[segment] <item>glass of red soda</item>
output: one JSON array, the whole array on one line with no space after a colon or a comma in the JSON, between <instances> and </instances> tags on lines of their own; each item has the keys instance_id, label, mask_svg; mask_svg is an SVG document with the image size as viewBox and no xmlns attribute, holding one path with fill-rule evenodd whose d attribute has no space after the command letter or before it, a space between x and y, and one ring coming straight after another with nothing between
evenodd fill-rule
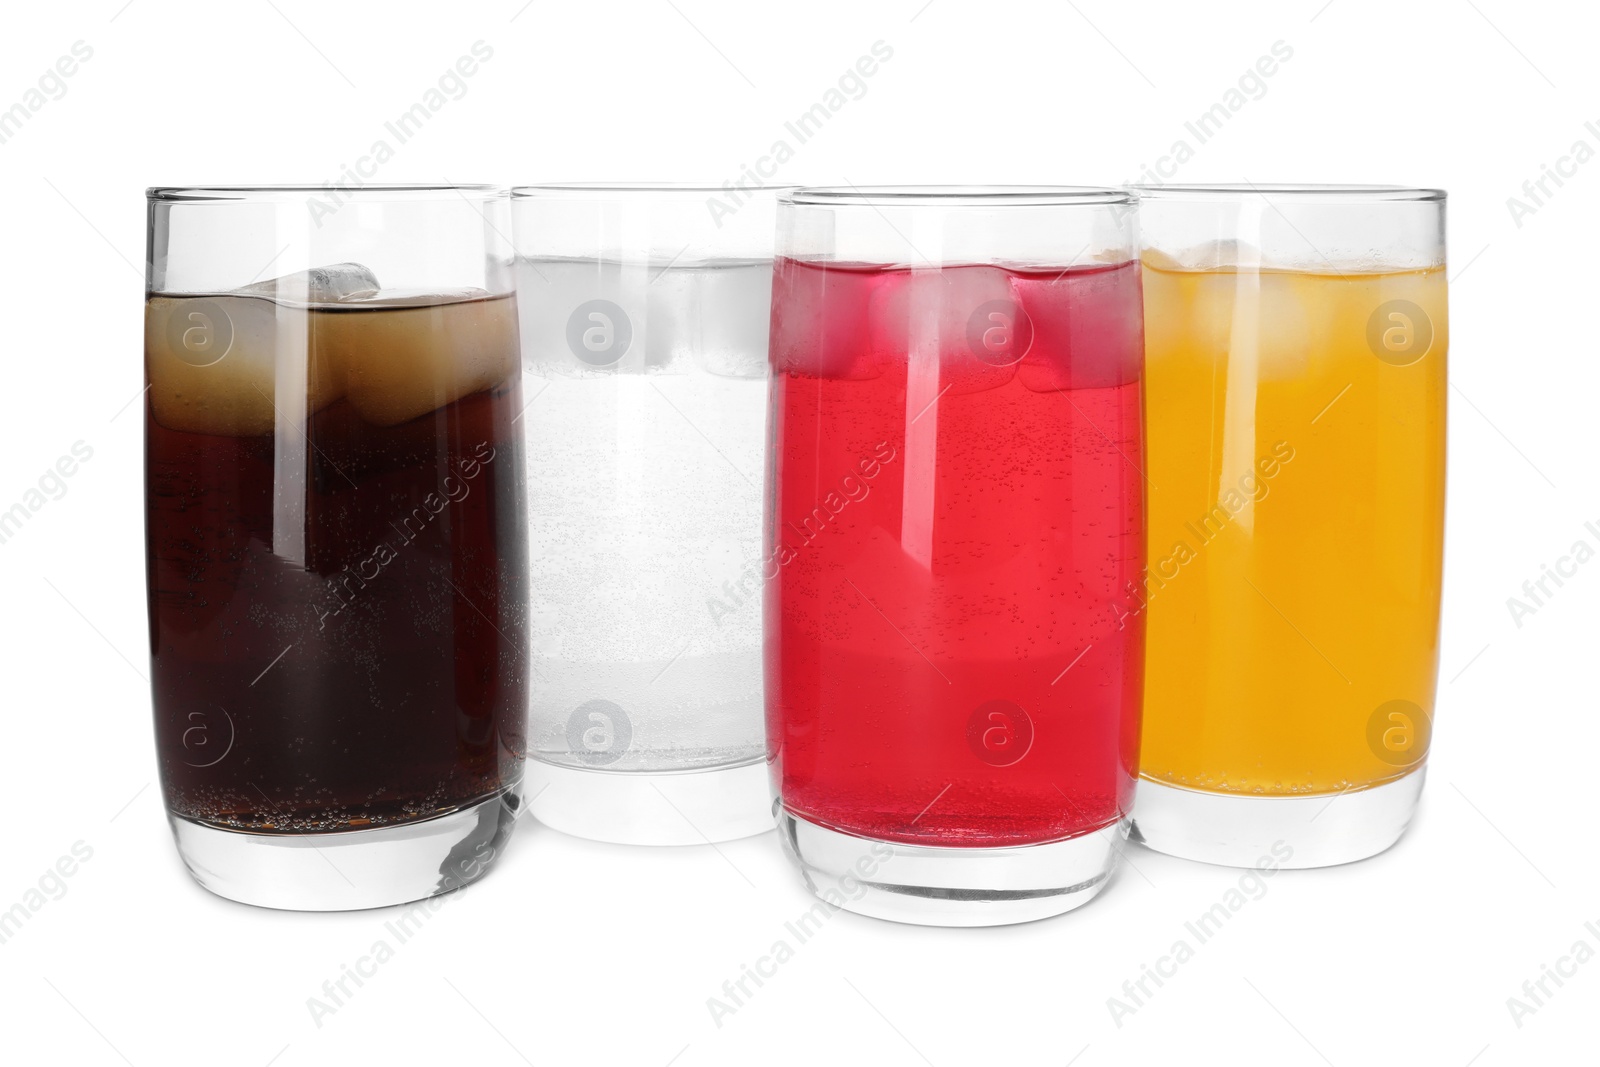
<instances>
[{"instance_id":1,"label":"glass of red soda","mask_svg":"<svg viewBox=\"0 0 1600 1067\"><path fill-rule=\"evenodd\" d=\"M1136 773L1143 662L1143 619L1134 596L1145 562L1142 305L1133 202L1125 191L1060 187L854 188L796 190L781 201L771 329L770 442L765 533L765 656L768 750L780 836L811 890L836 907L885 918L939 926L1025 922L1079 907L1106 885L1127 830Z\"/></svg>"}]
</instances>

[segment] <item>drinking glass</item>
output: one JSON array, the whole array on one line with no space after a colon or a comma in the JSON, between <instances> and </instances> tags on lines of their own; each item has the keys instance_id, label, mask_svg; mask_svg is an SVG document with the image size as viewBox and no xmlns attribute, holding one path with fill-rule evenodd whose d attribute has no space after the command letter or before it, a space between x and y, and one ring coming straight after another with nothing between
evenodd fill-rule
<instances>
[{"instance_id":1,"label":"drinking glass","mask_svg":"<svg viewBox=\"0 0 1600 1067\"><path fill-rule=\"evenodd\" d=\"M682 845L744 837L770 829L761 730L760 508L775 191L663 185L546 185L515 188L513 205L528 408L519 420L528 445L533 578L530 809L541 822L579 837L631 844Z\"/></svg>"},{"instance_id":2,"label":"drinking glass","mask_svg":"<svg viewBox=\"0 0 1600 1067\"><path fill-rule=\"evenodd\" d=\"M525 726L527 561L523 445L512 423L521 403L507 195L494 187L369 186L356 191L287 187L154 188L148 191L149 255L145 324L147 577L155 732L166 805L182 859L203 887L235 901L308 911L366 908L419 899L472 882L495 862L518 810Z\"/></svg>"},{"instance_id":3,"label":"drinking glass","mask_svg":"<svg viewBox=\"0 0 1600 1067\"><path fill-rule=\"evenodd\" d=\"M782 199L773 295L771 415L765 558L767 736L780 837L808 887L831 905L879 917L941 926L1023 922L1080 907L1105 886L1126 829L1136 772L1144 619L1118 611L1120 595L1141 573L1144 555L1141 302L1132 196L1120 190L1037 187L803 189Z\"/></svg>"},{"instance_id":4,"label":"drinking glass","mask_svg":"<svg viewBox=\"0 0 1600 1067\"><path fill-rule=\"evenodd\" d=\"M1149 576L1132 598L1148 619L1146 702L1136 831L1151 848L1203 861L1250 866L1270 857L1283 867L1316 867L1360 859L1388 848L1402 834L1418 802L1433 718L1438 650L1444 496L1447 323L1443 194L1440 190L1341 186L1168 186L1140 189L1147 337L1150 503Z\"/></svg>"}]
</instances>

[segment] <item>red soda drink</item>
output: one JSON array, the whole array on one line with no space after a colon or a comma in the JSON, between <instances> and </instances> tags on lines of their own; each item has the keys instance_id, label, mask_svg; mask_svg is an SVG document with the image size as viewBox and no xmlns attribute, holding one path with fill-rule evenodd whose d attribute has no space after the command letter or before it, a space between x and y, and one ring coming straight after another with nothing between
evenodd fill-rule
<instances>
[{"instance_id":1,"label":"red soda drink","mask_svg":"<svg viewBox=\"0 0 1600 1067\"><path fill-rule=\"evenodd\" d=\"M810 823L873 840L951 847L998 847L1059 841L1120 823L1130 807L1137 760L1144 630L1136 596L1145 563L1141 279L1135 262L1046 270L980 266L913 268L779 259L775 268L771 357L771 475L768 488L765 668L769 758L784 807Z\"/></svg>"}]
</instances>

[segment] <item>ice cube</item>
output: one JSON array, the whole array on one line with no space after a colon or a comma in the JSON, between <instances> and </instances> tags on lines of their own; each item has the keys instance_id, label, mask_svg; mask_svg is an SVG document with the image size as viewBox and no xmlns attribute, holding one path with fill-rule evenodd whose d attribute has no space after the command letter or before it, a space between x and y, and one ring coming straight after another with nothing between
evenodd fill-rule
<instances>
[{"instance_id":1,"label":"ice cube","mask_svg":"<svg viewBox=\"0 0 1600 1067\"><path fill-rule=\"evenodd\" d=\"M156 419L167 427L188 432L243 436L271 433L276 417L304 418L338 399L343 390L342 369L335 355L323 349L320 334L313 338L306 308L361 299L379 293L374 273L360 264L342 263L316 267L252 284L212 297L154 297L146 308L146 348L151 400ZM280 389L285 391L284 403L274 405Z\"/></svg>"},{"instance_id":2,"label":"ice cube","mask_svg":"<svg viewBox=\"0 0 1600 1067\"><path fill-rule=\"evenodd\" d=\"M1109 268L1078 268L1055 274L1027 274L1013 276L1014 296L1027 315L1033 328L1033 342L1017 373L1024 386L1036 392L1077 388L1107 388L1137 380L1143 363L1143 313L1138 265L1131 263Z\"/></svg>"},{"instance_id":3,"label":"ice cube","mask_svg":"<svg viewBox=\"0 0 1600 1067\"><path fill-rule=\"evenodd\" d=\"M1158 249L1150 248L1144 250L1141 255L1142 264L1150 269L1170 272L1176 272L1184 269L1182 262L1175 256Z\"/></svg>"},{"instance_id":4,"label":"ice cube","mask_svg":"<svg viewBox=\"0 0 1600 1067\"><path fill-rule=\"evenodd\" d=\"M765 379L768 371L767 355L771 320L772 264L765 260L748 262L718 262L687 268L695 287L691 308L699 318L700 328L691 346L693 359L701 369L722 377Z\"/></svg>"},{"instance_id":5,"label":"ice cube","mask_svg":"<svg viewBox=\"0 0 1600 1067\"><path fill-rule=\"evenodd\" d=\"M703 268L674 266L661 262L637 262L624 265L620 300L632 319L635 349L642 354L642 368L653 372L690 373L696 365L696 349L709 342L720 323L716 320L724 312L708 298ZM641 364L635 361L628 369L638 369ZM643 314L634 313L633 308L642 308Z\"/></svg>"},{"instance_id":6,"label":"ice cube","mask_svg":"<svg viewBox=\"0 0 1600 1067\"><path fill-rule=\"evenodd\" d=\"M869 307L870 345L883 361L906 361L911 378L936 373L940 395L960 395L1000 387L1010 382L1032 341L1032 328L1010 289L1010 273L996 266L961 266L925 271L900 272L874 294Z\"/></svg>"},{"instance_id":7,"label":"ice cube","mask_svg":"<svg viewBox=\"0 0 1600 1067\"><path fill-rule=\"evenodd\" d=\"M291 381L305 399L306 413L315 412L336 400L343 388L338 364L319 351L306 356L309 342L306 310L286 308L271 300L253 296L157 297L147 303L145 331L146 361L153 415L164 427L185 432L233 436L263 435L272 431L276 416L274 401L279 385L278 353L295 360L281 369L286 387Z\"/></svg>"},{"instance_id":8,"label":"ice cube","mask_svg":"<svg viewBox=\"0 0 1600 1067\"><path fill-rule=\"evenodd\" d=\"M1325 281L1317 276L1281 272L1239 276L1242 288L1251 279L1259 279L1259 286L1253 331L1255 371L1261 380L1289 381L1303 378L1308 371L1313 351L1325 345L1329 337L1337 336L1337 328L1330 313L1332 303L1323 296ZM1240 320L1249 310L1249 304L1236 304L1240 318L1236 318L1230 344L1230 373L1240 366L1245 356L1243 347L1250 342L1252 333Z\"/></svg>"},{"instance_id":9,"label":"ice cube","mask_svg":"<svg viewBox=\"0 0 1600 1067\"><path fill-rule=\"evenodd\" d=\"M374 274L365 266L353 262L316 267L242 287L233 291L241 295L265 296L283 303L308 304L336 303L348 300L365 298L377 294L381 288Z\"/></svg>"},{"instance_id":10,"label":"ice cube","mask_svg":"<svg viewBox=\"0 0 1600 1067\"><path fill-rule=\"evenodd\" d=\"M904 361L904 347L896 353L877 353L873 347L870 310L877 292L896 283L891 273L783 260L774 271L771 325L771 365L777 370L807 376L843 380L865 380L879 377L887 365L883 357Z\"/></svg>"},{"instance_id":11,"label":"ice cube","mask_svg":"<svg viewBox=\"0 0 1600 1067\"><path fill-rule=\"evenodd\" d=\"M1148 325L1152 350L1169 358L1216 360L1230 378L1250 381L1291 379L1305 373L1313 349L1334 329L1325 312L1326 301L1306 298L1305 285L1316 277L1291 273L1230 270L1192 274L1175 285L1152 277L1149 287L1153 314Z\"/></svg>"},{"instance_id":12,"label":"ice cube","mask_svg":"<svg viewBox=\"0 0 1600 1067\"><path fill-rule=\"evenodd\" d=\"M642 371L646 364L644 329L648 308L644 294L648 284L646 265L591 258L524 258L518 260L518 302L522 317L523 357L528 370L542 377L592 377Z\"/></svg>"},{"instance_id":13,"label":"ice cube","mask_svg":"<svg viewBox=\"0 0 1600 1067\"><path fill-rule=\"evenodd\" d=\"M1142 254L1143 263L1153 269L1167 271L1195 271L1259 267L1263 261L1260 249L1245 241L1229 238L1220 239L1170 251L1147 249Z\"/></svg>"},{"instance_id":14,"label":"ice cube","mask_svg":"<svg viewBox=\"0 0 1600 1067\"><path fill-rule=\"evenodd\" d=\"M381 426L397 425L506 380L516 372L518 348L516 308L512 297L491 298L480 290L421 294L381 292L359 303L372 309L321 313L317 324L316 351L327 354L342 372L345 396L364 421Z\"/></svg>"}]
</instances>

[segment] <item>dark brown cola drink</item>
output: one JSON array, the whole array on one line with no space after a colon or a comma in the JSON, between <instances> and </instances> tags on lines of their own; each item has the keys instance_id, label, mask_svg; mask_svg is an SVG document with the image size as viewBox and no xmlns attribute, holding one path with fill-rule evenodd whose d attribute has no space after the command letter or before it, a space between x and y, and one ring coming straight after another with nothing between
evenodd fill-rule
<instances>
[{"instance_id":1,"label":"dark brown cola drink","mask_svg":"<svg viewBox=\"0 0 1600 1067\"><path fill-rule=\"evenodd\" d=\"M272 835L329 833L421 823L515 791L524 752L527 568L517 326L514 298L481 292L413 294L378 291L362 267L314 270L293 285L271 283L220 295L153 295L147 304L147 559L155 721L162 782L171 816L212 828Z\"/></svg>"}]
</instances>

